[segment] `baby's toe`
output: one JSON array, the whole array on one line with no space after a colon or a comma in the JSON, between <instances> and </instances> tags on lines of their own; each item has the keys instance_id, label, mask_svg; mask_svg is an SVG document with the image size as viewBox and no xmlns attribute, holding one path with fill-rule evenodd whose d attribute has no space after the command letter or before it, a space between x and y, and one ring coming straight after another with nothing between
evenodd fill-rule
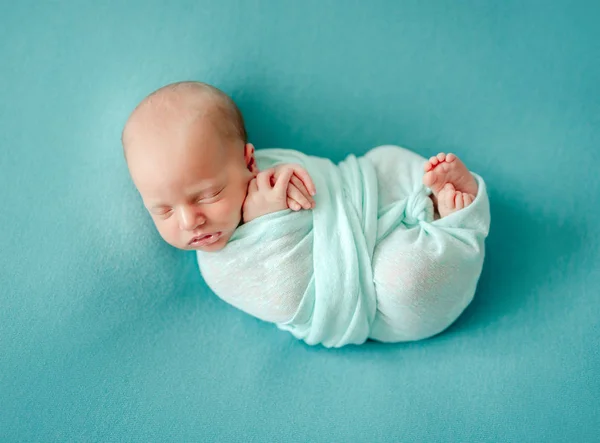
<instances>
[{"instance_id":1,"label":"baby's toe","mask_svg":"<svg viewBox=\"0 0 600 443\"><path fill-rule=\"evenodd\" d=\"M437 155L437 159L441 162L443 162L446 158L446 154L444 153L440 153Z\"/></svg>"},{"instance_id":2,"label":"baby's toe","mask_svg":"<svg viewBox=\"0 0 600 443\"><path fill-rule=\"evenodd\" d=\"M435 156L434 156L430 158L429 161L432 166L436 166L439 162L437 157Z\"/></svg>"},{"instance_id":3,"label":"baby's toe","mask_svg":"<svg viewBox=\"0 0 600 443\"><path fill-rule=\"evenodd\" d=\"M449 208L455 208L455 196L456 194L454 186L450 184L446 184L444 187L440 197L444 204Z\"/></svg>"},{"instance_id":4,"label":"baby's toe","mask_svg":"<svg viewBox=\"0 0 600 443\"><path fill-rule=\"evenodd\" d=\"M446 157L446 162L452 163L450 162L452 162L457 158L453 153L449 153Z\"/></svg>"},{"instance_id":5,"label":"baby's toe","mask_svg":"<svg viewBox=\"0 0 600 443\"><path fill-rule=\"evenodd\" d=\"M423 183L426 187L430 188L435 184L437 177L438 176L432 172L434 171L430 171L425 174L423 178Z\"/></svg>"},{"instance_id":6,"label":"baby's toe","mask_svg":"<svg viewBox=\"0 0 600 443\"><path fill-rule=\"evenodd\" d=\"M474 196L471 194L464 194L464 207L468 207L474 200Z\"/></svg>"},{"instance_id":7,"label":"baby's toe","mask_svg":"<svg viewBox=\"0 0 600 443\"><path fill-rule=\"evenodd\" d=\"M458 209L463 209L464 207L464 197L462 192L458 191L457 190L455 197L455 207Z\"/></svg>"}]
</instances>

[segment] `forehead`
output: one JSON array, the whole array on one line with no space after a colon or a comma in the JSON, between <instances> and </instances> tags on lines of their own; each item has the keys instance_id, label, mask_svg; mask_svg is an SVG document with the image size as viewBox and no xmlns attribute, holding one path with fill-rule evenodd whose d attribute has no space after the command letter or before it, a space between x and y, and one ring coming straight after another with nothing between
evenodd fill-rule
<instances>
[{"instance_id":1,"label":"forehead","mask_svg":"<svg viewBox=\"0 0 600 443\"><path fill-rule=\"evenodd\" d=\"M128 154L128 163L133 180L142 194L157 194L170 193L175 189L179 191L203 185L210 186L223 179L227 172L227 167L231 160L230 150L213 126L207 122L200 121L186 127L181 127L157 124L147 127L143 133L135 136L130 150Z\"/></svg>"}]
</instances>

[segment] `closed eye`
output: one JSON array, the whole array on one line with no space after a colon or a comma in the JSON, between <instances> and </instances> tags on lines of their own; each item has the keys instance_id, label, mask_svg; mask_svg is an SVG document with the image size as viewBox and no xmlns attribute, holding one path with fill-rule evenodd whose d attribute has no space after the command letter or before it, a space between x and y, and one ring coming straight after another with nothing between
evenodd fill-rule
<instances>
[{"instance_id":1,"label":"closed eye","mask_svg":"<svg viewBox=\"0 0 600 443\"><path fill-rule=\"evenodd\" d=\"M199 203L208 203L213 201L221 195L224 189L224 188L216 192L212 193L208 195L203 195L199 197L195 200Z\"/></svg>"},{"instance_id":2,"label":"closed eye","mask_svg":"<svg viewBox=\"0 0 600 443\"><path fill-rule=\"evenodd\" d=\"M166 208L155 208L150 211L153 215L161 217L166 218L171 215L173 211L172 208L164 207Z\"/></svg>"}]
</instances>

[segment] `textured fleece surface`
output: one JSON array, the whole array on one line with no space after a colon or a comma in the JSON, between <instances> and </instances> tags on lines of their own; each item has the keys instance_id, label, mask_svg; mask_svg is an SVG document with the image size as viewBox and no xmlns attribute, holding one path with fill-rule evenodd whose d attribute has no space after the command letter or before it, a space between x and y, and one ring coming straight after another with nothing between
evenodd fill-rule
<instances>
[{"instance_id":1,"label":"textured fleece surface","mask_svg":"<svg viewBox=\"0 0 600 443\"><path fill-rule=\"evenodd\" d=\"M289 1L1 1L0 5L0 415L0 442L50 441L444 441L593 442L600 433L600 259L600 185L598 163L600 140L600 5L593 1ZM450 330L432 339L411 344L383 345L374 343L334 350L310 346L221 302L202 283L193 253L181 253L160 242L128 177L120 149L120 130L130 110L152 89L185 78L211 82L233 96L245 114L251 139L258 148L285 147L338 160L382 144L397 144L429 157L439 151L457 152L487 183L493 217L486 260L475 300Z\"/></svg>"}]
</instances>

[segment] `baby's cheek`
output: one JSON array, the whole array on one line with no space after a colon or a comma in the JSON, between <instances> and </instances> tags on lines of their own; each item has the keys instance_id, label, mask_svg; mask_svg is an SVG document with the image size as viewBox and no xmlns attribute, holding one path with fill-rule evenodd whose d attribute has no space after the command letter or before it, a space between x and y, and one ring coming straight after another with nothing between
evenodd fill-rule
<instances>
[{"instance_id":1,"label":"baby's cheek","mask_svg":"<svg viewBox=\"0 0 600 443\"><path fill-rule=\"evenodd\" d=\"M215 219L223 221L230 220L235 217L239 216L241 213L241 204L239 204L235 201L229 200L224 200L215 205L214 212Z\"/></svg>"},{"instance_id":2,"label":"baby's cheek","mask_svg":"<svg viewBox=\"0 0 600 443\"><path fill-rule=\"evenodd\" d=\"M179 237L179 228L176 223L169 220L154 220L155 227L161 236L164 240L171 244L176 243Z\"/></svg>"}]
</instances>

